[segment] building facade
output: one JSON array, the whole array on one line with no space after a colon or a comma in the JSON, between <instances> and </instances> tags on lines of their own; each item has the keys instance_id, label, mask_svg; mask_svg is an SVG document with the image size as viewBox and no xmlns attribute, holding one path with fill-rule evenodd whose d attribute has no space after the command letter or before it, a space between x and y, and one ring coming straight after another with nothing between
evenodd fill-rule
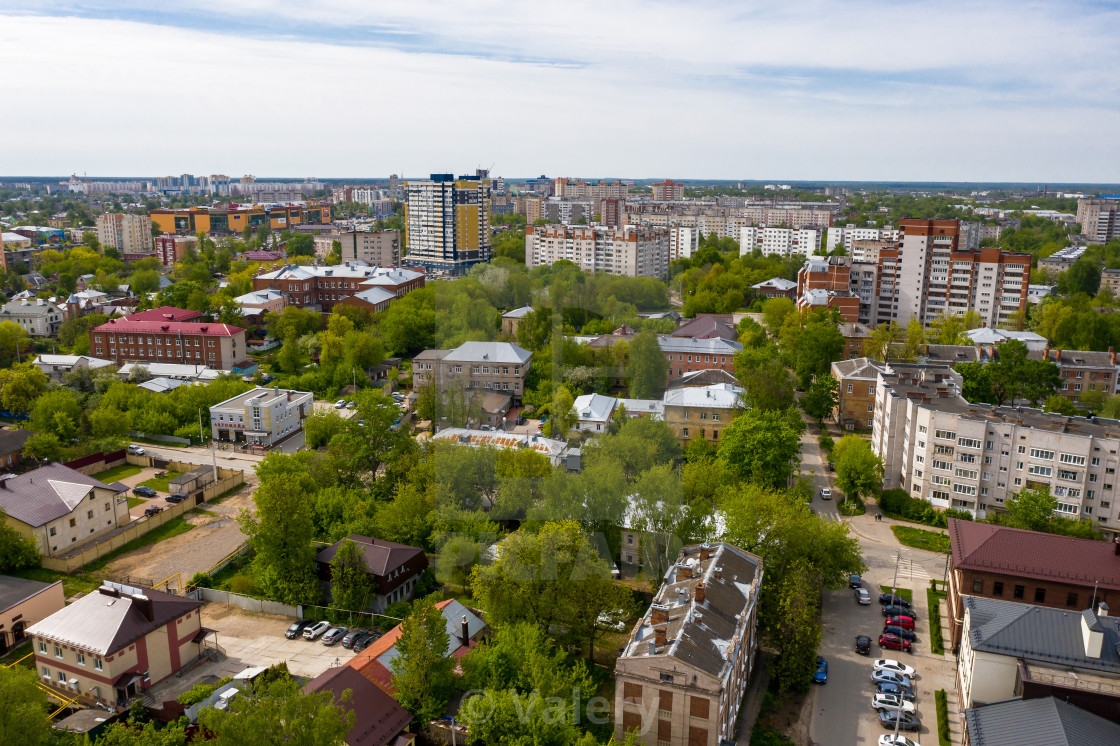
<instances>
[{"instance_id":1,"label":"building facade","mask_svg":"<svg viewBox=\"0 0 1120 746\"><path fill-rule=\"evenodd\" d=\"M162 266L171 267L183 260L190 250L197 250L199 240L193 235L178 235L170 233L165 233L154 239L155 254Z\"/></svg>"},{"instance_id":2,"label":"building facade","mask_svg":"<svg viewBox=\"0 0 1120 746\"><path fill-rule=\"evenodd\" d=\"M812 228L755 227L746 225L739 230L740 256L747 256L758 250L765 256L779 256L786 257L794 255L811 256L816 253L820 242L820 232Z\"/></svg>"},{"instance_id":3,"label":"building facade","mask_svg":"<svg viewBox=\"0 0 1120 746\"><path fill-rule=\"evenodd\" d=\"M650 746L715 746L734 739L740 704L754 668L757 646L757 610L763 571L762 559L731 545L724 543L684 546L648 610L634 628L615 666L615 736L621 741L627 733L636 733L641 743Z\"/></svg>"},{"instance_id":4,"label":"building facade","mask_svg":"<svg viewBox=\"0 0 1120 746\"><path fill-rule=\"evenodd\" d=\"M178 209L157 209L150 212L152 223L162 233L196 236L200 233L220 235L239 234L248 229L255 231L263 226L274 232L281 232L302 224L328 224L332 222L330 200L310 201L300 204L263 204L244 206L233 204L221 207L197 207Z\"/></svg>"},{"instance_id":5,"label":"building facade","mask_svg":"<svg viewBox=\"0 0 1120 746\"><path fill-rule=\"evenodd\" d=\"M5 653L22 642L26 637L26 629L41 620L62 609L65 605L65 596L61 580L49 583L21 578L0 575L0 653Z\"/></svg>"},{"instance_id":6,"label":"building facade","mask_svg":"<svg viewBox=\"0 0 1120 746\"><path fill-rule=\"evenodd\" d=\"M61 325L65 318L62 308L52 302L41 299L30 299L25 298L9 302L0 307L0 321L11 321L18 324L28 335L41 337L56 336Z\"/></svg>"},{"instance_id":7,"label":"building facade","mask_svg":"<svg viewBox=\"0 0 1120 746\"><path fill-rule=\"evenodd\" d=\"M838 424L848 430L872 428L874 421L874 409L878 374L888 369L885 364L863 357L836 361L831 364L831 375L838 383L838 403L833 415Z\"/></svg>"},{"instance_id":8,"label":"building facade","mask_svg":"<svg viewBox=\"0 0 1120 746\"><path fill-rule=\"evenodd\" d=\"M475 264L488 262L491 254L490 205L490 181L485 172L479 171L473 176L462 176L456 179L452 174L432 174L430 180L408 181L406 188L406 238L408 261L436 273L456 275L464 274Z\"/></svg>"},{"instance_id":9,"label":"building facade","mask_svg":"<svg viewBox=\"0 0 1120 746\"><path fill-rule=\"evenodd\" d=\"M341 244L341 261L361 261L373 266L384 267L397 267L401 261L401 248L400 231L385 229L386 230L354 231L330 234L331 241L338 240Z\"/></svg>"},{"instance_id":10,"label":"building facade","mask_svg":"<svg viewBox=\"0 0 1120 746\"><path fill-rule=\"evenodd\" d=\"M671 385L689 373L707 369L719 369L734 375L734 357L742 349L742 345L736 341L720 338L701 339L666 336L658 336L659 347L669 363L667 378L667 385Z\"/></svg>"},{"instance_id":11,"label":"building facade","mask_svg":"<svg viewBox=\"0 0 1120 746\"><path fill-rule=\"evenodd\" d=\"M708 440L718 445L721 433L744 408L742 388L731 384L716 384L706 386L673 388L666 391L663 398L663 417L670 429L682 444L698 439Z\"/></svg>"},{"instance_id":12,"label":"building facade","mask_svg":"<svg viewBox=\"0 0 1120 746\"><path fill-rule=\"evenodd\" d=\"M668 229L627 227L617 229L601 225L579 226L552 225L542 226L528 225L526 229L526 265L530 268L549 265L561 260L572 261L586 271L605 272L618 275L651 277L662 279L666 277L669 258L669 233Z\"/></svg>"},{"instance_id":13,"label":"building facade","mask_svg":"<svg viewBox=\"0 0 1120 746\"><path fill-rule=\"evenodd\" d=\"M651 184L652 194L653 201L681 201L685 199L685 184L666 179L664 181Z\"/></svg>"},{"instance_id":14,"label":"building facade","mask_svg":"<svg viewBox=\"0 0 1120 746\"><path fill-rule=\"evenodd\" d=\"M390 292L396 299L425 285L425 274L401 268L378 267L355 261L349 261L339 265L288 265L279 269L260 273L253 278L253 291L271 290L287 295L289 305L328 312L338 303L372 288L380 288Z\"/></svg>"},{"instance_id":15,"label":"building facade","mask_svg":"<svg viewBox=\"0 0 1120 746\"><path fill-rule=\"evenodd\" d=\"M426 350L418 354L413 360L413 389L417 390L433 382L441 391L458 386L469 392L498 392L509 395L514 402L520 402L525 390L525 383L533 353L514 344L502 342L466 342L452 350Z\"/></svg>"},{"instance_id":16,"label":"building facade","mask_svg":"<svg viewBox=\"0 0 1120 746\"><path fill-rule=\"evenodd\" d=\"M214 369L231 370L247 357L246 336L244 328L220 323L205 323L178 321L177 309L170 309L164 319L153 318L150 311L113 319L89 331L91 353L118 364L140 362L204 365Z\"/></svg>"},{"instance_id":17,"label":"building facade","mask_svg":"<svg viewBox=\"0 0 1120 746\"><path fill-rule=\"evenodd\" d=\"M344 541L354 542L362 555L373 591L365 610L381 614L389 604L410 599L413 590L423 572L429 565L423 549L357 534L351 534L347 537L320 551L315 558L316 569L319 580L329 587L332 576L331 563Z\"/></svg>"},{"instance_id":18,"label":"building facade","mask_svg":"<svg viewBox=\"0 0 1120 746\"><path fill-rule=\"evenodd\" d=\"M1081 234L1093 243L1104 244L1120 236L1120 196L1109 195L1098 197L1087 197L1079 200L1076 221L1081 227Z\"/></svg>"},{"instance_id":19,"label":"building facade","mask_svg":"<svg viewBox=\"0 0 1120 746\"><path fill-rule=\"evenodd\" d=\"M270 388L256 388L210 407L210 421L214 440L240 442L269 447L301 430L303 420L312 413L314 393Z\"/></svg>"},{"instance_id":20,"label":"building facade","mask_svg":"<svg viewBox=\"0 0 1120 746\"><path fill-rule=\"evenodd\" d=\"M106 213L96 217L96 231L100 246L113 248L124 254L138 255L153 253L152 232L152 222L150 216L119 213Z\"/></svg>"}]
</instances>

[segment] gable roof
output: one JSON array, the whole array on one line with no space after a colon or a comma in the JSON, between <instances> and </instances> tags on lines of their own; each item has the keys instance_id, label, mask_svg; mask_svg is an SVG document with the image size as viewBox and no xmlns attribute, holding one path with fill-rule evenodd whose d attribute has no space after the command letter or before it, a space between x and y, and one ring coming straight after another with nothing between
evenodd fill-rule
<instances>
[{"instance_id":1,"label":"gable roof","mask_svg":"<svg viewBox=\"0 0 1120 746\"><path fill-rule=\"evenodd\" d=\"M532 353L514 344L502 342L487 342L471 341L462 343L459 347L449 351L444 360L451 362L481 362L523 364L531 359Z\"/></svg>"},{"instance_id":2,"label":"gable roof","mask_svg":"<svg viewBox=\"0 0 1120 746\"><path fill-rule=\"evenodd\" d=\"M0 575L0 612L6 611L60 582L49 583L4 575Z\"/></svg>"},{"instance_id":3,"label":"gable roof","mask_svg":"<svg viewBox=\"0 0 1120 746\"><path fill-rule=\"evenodd\" d=\"M169 306L163 306L158 308L135 312L125 318L130 321L153 321L188 322L201 318L203 314L197 311Z\"/></svg>"},{"instance_id":4,"label":"gable roof","mask_svg":"<svg viewBox=\"0 0 1120 746\"><path fill-rule=\"evenodd\" d=\"M573 406L578 418L582 422L605 422L609 420L618 402L617 398L605 396L597 393L579 395L574 401Z\"/></svg>"},{"instance_id":5,"label":"gable roof","mask_svg":"<svg viewBox=\"0 0 1120 746\"><path fill-rule=\"evenodd\" d=\"M851 359L832 362L832 369L839 379L859 378L876 381L878 373L888 371L888 366L884 363L865 357Z\"/></svg>"},{"instance_id":6,"label":"gable roof","mask_svg":"<svg viewBox=\"0 0 1120 746\"><path fill-rule=\"evenodd\" d=\"M328 669L310 681L304 688L305 693L330 691L336 703L353 712L355 716L354 723L344 740L348 746L387 746L402 731L407 727L411 719L410 713L398 704L395 699L368 679L351 666L339 666ZM342 693L347 690L351 692L351 700L340 703Z\"/></svg>"},{"instance_id":7,"label":"gable roof","mask_svg":"<svg viewBox=\"0 0 1120 746\"><path fill-rule=\"evenodd\" d=\"M1089 587L1095 583L1104 588L1120 590L1120 558L1113 543L1069 537L950 518L948 526L954 568L996 573L1039 580L1066 583Z\"/></svg>"},{"instance_id":8,"label":"gable roof","mask_svg":"<svg viewBox=\"0 0 1120 746\"><path fill-rule=\"evenodd\" d=\"M735 376L727 371L717 368L711 368L692 371L687 371L679 378L671 382L669 389L692 386L709 386L715 384L728 384L738 386L739 382Z\"/></svg>"},{"instance_id":9,"label":"gable roof","mask_svg":"<svg viewBox=\"0 0 1120 746\"><path fill-rule=\"evenodd\" d=\"M377 305L395 299L397 295L383 287L375 286L354 294L350 297L364 301L372 305Z\"/></svg>"},{"instance_id":10,"label":"gable roof","mask_svg":"<svg viewBox=\"0 0 1120 746\"><path fill-rule=\"evenodd\" d=\"M710 337L701 339L690 337L675 337L662 335L658 337L659 346L663 352L711 354L732 356L742 349L742 344L736 341L719 337Z\"/></svg>"},{"instance_id":11,"label":"gable roof","mask_svg":"<svg viewBox=\"0 0 1120 746\"><path fill-rule=\"evenodd\" d=\"M534 309L530 306L524 306L509 311L503 314L503 318L519 319L531 313Z\"/></svg>"},{"instance_id":12,"label":"gable roof","mask_svg":"<svg viewBox=\"0 0 1120 746\"><path fill-rule=\"evenodd\" d=\"M1082 746L1086 744L1120 743L1120 724L1114 723L1066 702L1050 697L1033 699L1017 699L969 709L965 713L970 745L975 746Z\"/></svg>"},{"instance_id":13,"label":"gable roof","mask_svg":"<svg viewBox=\"0 0 1120 746\"><path fill-rule=\"evenodd\" d=\"M343 542L347 540L354 541L362 552L369 573L384 577L392 571L401 567L414 557L423 555L423 549L356 534L351 534L345 539L339 540L316 555L316 561L325 564L331 562Z\"/></svg>"},{"instance_id":14,"label":"gable roof","mask_svg":"<svg viewBox=\"0 0 1120 746\"><path fill-rule=\"evenodd\" d=\"M0 431L0 455L5 455L19 451L23 448L27 440L35 434L32 431L20 429L5 429Z\"/></svg>"},{"instance_id":15,"label":"gable roof","mask_svg":"<svg viewBox=\"0 0 1120 746\"><path fill-rule=\"evenodd\" d=\"M702 314L680 326L671 333L671 337L704 339L716 337L733 340L738 336L733 324L731 314Z\"/></svg>"},{"instance_id":16,"label":"gable roof","mask_svg":"<svg viewBox=\"0 0 1120 746\"><path fill-rule=\"evenodd\" d=\"M0 505L9 516L34 528L71 513L80 501L96 488L111 490L109 485L59 463L51 463L29 472L3 480L0 484Z\"/></svg>"},{"instance_id":17,"label":"gable roof","mask_svg":"<svg viewBox=\"0 0 1120 746\"><path fill-rule=\"evenodd\" d=\"M674 388L666 391L663 400L665 406L694 407L706 407L726 409L742 408L742 396L745 389L732 384L722 383L707 386Z\"/></svg>"},{"instance_id":18,"label":"gable roof","mask_svg":"<svg viewBox=\"0 0 1120 746\"><path fill-rule=\"evenodd\" d=\"M765 281L751 285L752 289L774 289L783 292L787 292L797 287L797 283L780 277L775 277Z\"/></svg>"}]
</instances>

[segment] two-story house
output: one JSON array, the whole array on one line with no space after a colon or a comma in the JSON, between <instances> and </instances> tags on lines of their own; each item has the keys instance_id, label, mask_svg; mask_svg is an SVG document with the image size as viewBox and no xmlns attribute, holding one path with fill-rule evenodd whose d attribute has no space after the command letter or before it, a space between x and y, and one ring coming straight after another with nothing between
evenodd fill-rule
<instances>
[{"instance_id":1,"label":"two-story house","mask_svg":"<svg viewBox=\"0 0 1120 746\"><path fill-rule=\"evenodd\" d=\"M514 404L520 403L525 389L525 384L532 358L532 353L512 343L500 342L466 342L452 350L424 350L413 359L413 387L418 390L433 381L441 391L458 386L469 392L506 394Z\"/></svg>"},{"instance_id":2,"label":"two-story house","mask_svg":"<svg viewBox=\"0 0 1120 746\"><path fill-rule=\"evenodd\" d=\"M49 301L41 299L25 299L10 302L0 307L0 319L14 322L21 326L29 336L55 336L65 317L63 310L55 304Z\"/></svg>"},{"instance_id":3,"label":"two-story house","mask_svg":"<svg viewBox=\"0 0 1120 746\"><path fill-rule=\"evenodd\" d=\"M318 578L329 586L332 568L331 563L344 541L352 541L357 545L364 559L366 569L376 590L367 603L368 610L380 613L391 603L409 599L412 591L421 574L428 566L427 558L422 549L357 534L352 534L320 551L315 558Z\"/></svg>"},{"instance_id":4,"label":"two-story house","mask_svg":"<svg viewBox=\"0 0 1120 746\"><path fill-rule=\"evenodd\" d=\"M705 439L718 443L722 431L743 408L742 398L744 391L741 387L724 383L705 386L672 388L665 392L663 399L663 417L675 436L683 443L696 439Z\"/></svg>"},{"instance_id":5,"label":"two-story house","mask_svg":"<svg viewBox=\"0 0 1120 746\"><path fill-rule=\"evenodd\" d=\"M310 392L271 388L256 388L210 407L210 422L212 429L212 437L216 440L242 441L252 444L269 447L299 431L305 418L311 414L314 395Z\"/></svg>"}]
</instances>

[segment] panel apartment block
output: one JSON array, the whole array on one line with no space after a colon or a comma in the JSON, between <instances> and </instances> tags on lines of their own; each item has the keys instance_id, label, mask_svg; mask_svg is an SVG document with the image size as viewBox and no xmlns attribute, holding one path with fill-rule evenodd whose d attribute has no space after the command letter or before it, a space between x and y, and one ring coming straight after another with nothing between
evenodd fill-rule
<instances>
[{"instance_id":1,"label":"panel apartment block","mask_svg":"<svg viewBox=\"0 0 1120 746\"><path fill-rule=\"evenodd\" d=\"M622 228L612 228L600 225L582 226L567 226L561 225L533 226L526 227L526 263L529 268L548 265L564 259L574 262L586 271L600 271L618 275L652 277L662 279L667 275L669 251L669 233L667 229L629 226Z\"/></svg>"},{"instance_id":2,"label":"panel apartment block","mask_svg":"<svg viewBox=\"0 0 1120 746\"><path fill-rule=\"evenodd\" d=\"M118 213L107 213L97 217L96 226L98 241L103 247L111 247L125 254L149 254L153 252L152 231L152 221L149 216Z\"/></svg>"}]
</instances>

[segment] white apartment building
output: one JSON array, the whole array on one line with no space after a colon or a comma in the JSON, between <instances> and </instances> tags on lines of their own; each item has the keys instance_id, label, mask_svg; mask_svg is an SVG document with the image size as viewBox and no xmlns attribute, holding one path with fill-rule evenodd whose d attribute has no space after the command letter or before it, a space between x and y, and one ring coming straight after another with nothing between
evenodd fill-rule
<instances>
[{"instance_id":1,"label":"white apartment building","mask_svg":"<svg viewBox=\"0 0 1120 746\"><path fill-rule=\"evenodd\" d=\"M1093 521L1098 529L1114 536L1120 533L1120 503L1116 499L1120 421L1049 414L1036 409L968 403L960 395L960 376L947 367L892 365L878 375L875 395L872 448L883 459L886 488L902 487L914 498L926 499L935 507L967 510L980 519L1003 508L1006 501L1024 488L1046 489L1057 499L1059 515Z\"/></svg>"},{"instance_id":2,"label":"white apartment building","mask_svg":"<svg viewBox=\"0 0 1120 746\"><path fill-rule=\"evenodd\" d=\"M107 213L96 217L96 230L99 243L104 247L110 247L116 249L123 254L134 254L153 253L152 222L150 216L119 213Z\"/></svg>"},{"instance_id":3,"label":"white apartment building","mask_svg":"<svg viewBox=\"0 0 1120 746\"><path fill-rule=\"evenodd\" d=\"M526 263L529 269L552 264L565 259L573 262L586 271L600 271L618 275L663 278L667 275L669 256L669 230L661 228L627 226L619 229L600 225L582 226L569 226L561 225L533 226L526 227Z\"/></svg>"},{"instance_id":4,"label":"white apartment building","mask_svg":"<svg viewBox=\"0 0 1120 746\"><path fill-rule=\"evenodd\" d=\"M793 228L758 227L750 226L739 228L740 257L750 255L756 249L761 250L764 256L780 256L787 257L793 255L812 256L819 245L820 235L818 231L810 228L797 229Z\"/></svg>"},{"instance_id":5,"label":"white apartment building","mask_svg":"<svg viewBox=\"0 0 1120 746\"><path fill-rule=\"evenodd\" d=\"M257 388L212 406L209 411L213 438L217 440L243 441L247 443L269 447L285 437L301 429L303 420L311 414L314 395L310 392L264 388Z\"/></svg>"},{"instance_id":6,"label":"white apartment building","mask_svg":"<svg viewBox=\"0 0 1120 746\"><path fill-rule=\"evenodd\" d=\"M833 226L827 229L825 239L825 251L830 253L838 246L842 246L848 254L856 258L853 252L855 242L861 242L865 241L898 243L899 235L899 230L888 225L882 228L872 227L860 227L851 225Z\"/></svg>"},{"instance_id":7,"label":"white apartment building","mask_svg":"<svg viewBox=\"0 0 1120 746\"><path fill-rule=\"evenodd\" d=\"M698 250L700 233L695 227L681 226L672 226L668 227L669 235L669 262L683 258L690 258L694 252Z\"/></svg>"}]
</instances>

